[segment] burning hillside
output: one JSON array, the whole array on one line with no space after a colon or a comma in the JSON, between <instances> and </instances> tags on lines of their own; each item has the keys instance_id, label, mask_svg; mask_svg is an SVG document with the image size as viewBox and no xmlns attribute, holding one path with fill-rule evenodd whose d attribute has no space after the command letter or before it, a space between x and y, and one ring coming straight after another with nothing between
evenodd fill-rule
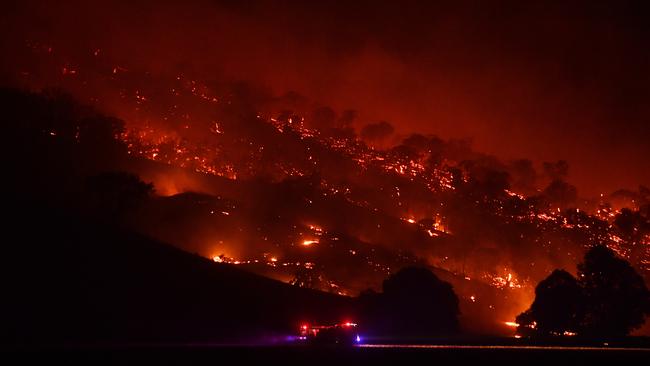
<instances>
[{"instance_id":1,"label":"burning hillside","mask_svg":"<svg viewBox=\"0 0 650 366\"><path fill-rule=\"evenodd\" d=\"M220 263L230 263L295 285L352 296L370 288L378 289L384 277L409 264L429 265L441 277L452 282L463 299L467 314L482 314L496 321L510 320L530 302L532 286L556 267L574 268L586 249L603 243L641 269L647 280L650 270L650 193L647 188L589 200L578 198L575 188L566 182L568 166L563 162L545 164L545 174L537 174L529 161L504 162L471 149L467 142L414 134L389 147L382 147L370 132L357 136L354 111L337 112L290 93L279 97L243 84L199 80L190 73L158 74L119 63L100 48L86 50L81 58L59 53L57 46L30 40L16 51L31 62L16 68L10 79L17 85L31 89L58 86L84 102L124 120L124 128L114 132L114 138L127 155L114 166L137 174L155 186L158 195L145 202L139 211L124 219L127 226ZM86 135L81 125L52 125L39 130L43 137L73 144L82 143ZM625 208L619 204L621 196L632 197Z\"/></svg>"}]
</instances>

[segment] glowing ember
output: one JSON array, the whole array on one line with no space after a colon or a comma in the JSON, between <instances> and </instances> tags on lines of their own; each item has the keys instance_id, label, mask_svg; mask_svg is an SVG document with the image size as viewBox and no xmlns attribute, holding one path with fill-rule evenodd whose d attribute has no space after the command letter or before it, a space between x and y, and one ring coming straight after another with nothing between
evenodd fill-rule
<instances>
[{"instance_id":1,"label":"glowing ember","mask_svg":"<svg viewBox=\"0 0 650 366\"><path fill-rule=\"evenodd\" d=\"M488 274L484 276L490 283L494 287L502 289L518 289L523 287L519 282L513 275L512 273L508 273L504 276L495 276Z\"/></svg>"},{"instance_id":2,"label":"glowing ember","mask_svg":"<svg viewBox=\"0 0 650 366\"><path fill-rule=\"evenodd\" d=\"M315 225L309 225L309 228L314 231L318 233L322 233L323 231L324 230L320 227Z\"/></svg>"}]
</instances>

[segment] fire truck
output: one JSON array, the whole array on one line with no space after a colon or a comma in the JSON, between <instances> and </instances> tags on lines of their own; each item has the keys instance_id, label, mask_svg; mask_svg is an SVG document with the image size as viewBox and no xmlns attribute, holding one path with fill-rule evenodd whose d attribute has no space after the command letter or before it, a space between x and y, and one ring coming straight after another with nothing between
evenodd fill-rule
<instances>
[{"instance_id":1,"label":"fire truck","mask_svg":"<svg viewBox=\"0 0 650 366\"><path fill-rule=\"evenodd\" d=\"M352 322L346 322L332 325L313 325L305 324L301 325L299 335L299 340L312 344L327 344L347 346L355 345L360 343L361 339L358 332L357 324Z\"/></svg>"}]
</instances>

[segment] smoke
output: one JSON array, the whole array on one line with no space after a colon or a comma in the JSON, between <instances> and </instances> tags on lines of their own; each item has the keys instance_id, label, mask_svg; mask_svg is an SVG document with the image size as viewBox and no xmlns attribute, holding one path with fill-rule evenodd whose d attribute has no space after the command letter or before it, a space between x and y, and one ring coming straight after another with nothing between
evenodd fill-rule
<instances>
[{"instance_id":1,"label":"smoke","mask_svg":"<svg viewBox=\"0 0 650 366\"><path fill-rule=\"evenodd\" d=\"M228 1L200 1L189 4L166 2L101 2L92 4L76 1L58 3L31 1L12 4L2 16L4 55L2 71L9 70L8 63L24 72L28 62L17 50L28 40L65 56L70 70L91 59L112 57L110 69L144 71L152 75L195 75L198 79L224 82L245 81L279 96L293 90L337 111L353 108L358 111L356 128L383 119L391 121L398 130L437 134L446 138L472 137L478 149L512 160L527 156L537 163L562 159L581 163L574 168L572 182L589 195L611 191L621 186L634 187L640 182L647 185L646 145L648 108L643 107L650 83L641 76L647 67L647 25L635 15L644 13L628 4L557 3L542 7L535 4L517 4L504 13L496 10L502 7L477 4L410 3L397 9L396 3L316 4L288 1L273 5L263 2L247 2L245 6ZM114 108L110 112L127 119L115 101L98 90L93 97ZM612 174L602 175L601 167L605 165ZM15 74L4 75L3 80L16 79Z\"/></svg>"},{"instance_id":2,"label":"smoke","mask_svg":"<svg viewBox=\"0 0 650 366\"><path fill-rule=\"evenodd\" d=\"M569 166L567 162L563 160L552 163L553 162L544 162L543 167L544 173L551 181L564 179L568 176L569 170Z\"/></svg>"},{"instance_id":3,"label":"smoke","mask_svg":"<svg viewBox=\"0 0 650 366\"><path fill-rule=\"evenodd\" d=\"M319 261L334 283L344 283L355 291L373 286L398 267L421 261L446 269L455 280L471 277L483 283L512 272L521 282L534 283L555 268L570 268L592 237L562 233L557 222L537 217L543 208L571 208L579 204L577 186L587 195L648 180L646 109L641 102L646 93L645 64L633 64L628 73L621 71L636 56L647 56L646 47L636 47L638 32L613 27L600 48L600 19L585 19L585 31L573 24L574 15L559 16L532 5L504 15L463 6L409 4L400 18L393 15L395 4L306 5L287 1L278 4L199 1L189 4L159 2L59 3L31 1L12 5L2 16L2 68L2 82L35 90L52 86L63 88L79 99L125 121L133 156L106 163L139 174L146 181L153 181L159 195L132 224L144 232L201 255L264 261L258 267L290 280L297 265ZM369 156L352 154L367 148L360 142L352 147L333 149L357 132L370 144L387 149L383 165ZM447 189L433 195L427 174L444 183ZM608 57L613 48L624 61L620 64ZM597 47L598 63L585 62L595 53L588 48ZM302 241L319 239L318 245L303 248ZM276 258L283 268L269 267L270 258ZM530 221L503 220L505 214ZM570 64L558 63L558 55L570 59ZM515 31L530 24L531 32ZM324 228L321 235L309 226ZM589 75L611 75L596 80ZM622 97L607 92L620 89ZM571 176L565 158L572 161Z\"/></svg>"},{"instance_id":4,"label":"smoke","mask_svg":"<svg viewBox=\"0 0 650 366\"><path fill-rule=\"evenodd\" d=\"M366 125L361 129L360 136L364 139L372 143L381 143L385 141L390 135L394 133L395 129L389 122L383 121Z\"/></svg>"}]
</instances>

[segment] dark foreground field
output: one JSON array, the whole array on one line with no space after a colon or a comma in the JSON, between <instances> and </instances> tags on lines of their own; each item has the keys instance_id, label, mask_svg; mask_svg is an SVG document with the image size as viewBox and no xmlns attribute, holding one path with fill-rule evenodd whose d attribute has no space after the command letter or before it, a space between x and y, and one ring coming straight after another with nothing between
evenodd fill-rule
<instances>
[{"instance_id":1,"label":"dark foreground field","mask_svg":"<svg viewBox=\"0 0 650 366\"><path fill-rule=\"evenodd\" d=\"M145 364L214 365L224 364L243 365L310 365L317 364L342 365L359 365L388 364L397 365L426 364L518 364L522 365L559 363L564 364L600 364L604 362L621 365L646 362L650 357L650 349L635 348L555 347L470 346L432 345L415 345L359 347L350 348L293 346L273 347L229 347L205 345L150 347L86 348L75 348L51 350L13 350L4 352L1 358L13 360L12 364L37 362L96 365L101 364L128 364L141 365Z\"/></svg>"}]
</instances>

